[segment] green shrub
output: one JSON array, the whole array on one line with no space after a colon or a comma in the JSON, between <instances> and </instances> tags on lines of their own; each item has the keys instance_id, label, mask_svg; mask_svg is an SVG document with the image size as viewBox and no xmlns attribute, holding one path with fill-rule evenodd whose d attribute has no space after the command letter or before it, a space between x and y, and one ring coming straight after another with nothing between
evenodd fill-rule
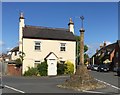
<instances>
[{"instance_id":1,"label":"green shrub","mask_svg":"<svg viewBox=\"0 0 120 95\"><path fill-rule=\"evenodd\" d=\"M74 72L74 66L72 62L68 61L65 62L66 66L64 74L73 74Z\"/></svg>"},{"instance_id":2,"label":"green shrub","mask_svg":"<svg viewBox=\"0 0 120 95\"><path fill-rule=\"evenodd\" d=\"M20 58L18 58L15 60L16 66L17 67L21 67L22 66L22 62Z\"/></svg>"},{"instance_id":3,"label":"green shrub","mask_svg":"<svg viewBox=\"0 0 120 95\"><path fill-rule=\"evenodd\" d=\"M42 63L37 65L37 69L38 69L40 76L47 76L47 72L48 66L46 61L42 62Z\"/></svg>"},{"instance_id":4,"label":"green shrub","mask_svg":"<svg viewBox=\"0 0 120 95\"><path fill-rule=\"evenodd\" d=\"M37 68L32 67L30 68L29 66L27 71L25 71L24 76L37 76L38 75L38 71Z\"/></svg>"},{"instance_id":5,"label":"green shrub","mask_svg":"<svg viewBox=\"0 0 120 95\"><path fill-rule=\"evenodd\" d=\"M66 64L63 64L57 63L57 74L60 75L64 74L66 67L67 69Z\"/></svg>"}]
</instances>

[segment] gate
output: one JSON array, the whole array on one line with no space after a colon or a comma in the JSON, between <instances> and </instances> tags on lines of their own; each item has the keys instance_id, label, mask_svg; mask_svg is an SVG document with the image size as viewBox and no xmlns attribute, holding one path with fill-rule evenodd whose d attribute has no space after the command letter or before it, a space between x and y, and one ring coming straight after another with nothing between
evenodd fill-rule
<instances>
[{"instance_id":1,"label":"gate","mask_svg":"<svg viewBox=\"0 0 120 95\"><path fill-rule=\"evenodd\" d=\"M7 73L7 62L0 62L0 75L6 75Z\"/></svg>"}]
</instances>

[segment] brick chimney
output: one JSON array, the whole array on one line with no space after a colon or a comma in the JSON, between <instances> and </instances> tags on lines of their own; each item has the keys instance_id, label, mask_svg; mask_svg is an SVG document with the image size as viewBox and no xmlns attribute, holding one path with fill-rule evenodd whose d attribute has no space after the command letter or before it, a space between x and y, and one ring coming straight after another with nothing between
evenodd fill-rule
<instances>
[{"instance_id":1,"label":"brick chimney","mask_svg":"<svg viewBox=\"0 0 120 95\"><path fill-rule=\"evenodd\" d=\"M103 46L102 43L101 45L100 43L100 50Z\"/></svg>"},{"instance_id":2,"label":"brick chimney","mask_svg":"<svg viewBox=\"0 0 120 95\"><path fill-rule=\"evenodd\" d=\"M106 46L106 42L104 40L104 48Z\"/></svg>"}]
</instances>

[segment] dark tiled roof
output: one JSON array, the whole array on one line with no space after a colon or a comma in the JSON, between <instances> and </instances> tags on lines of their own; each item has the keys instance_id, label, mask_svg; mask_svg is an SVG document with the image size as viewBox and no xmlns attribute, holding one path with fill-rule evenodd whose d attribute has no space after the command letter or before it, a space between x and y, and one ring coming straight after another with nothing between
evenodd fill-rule
<instances>
[{"instance_id":1,"label":"dark tiled roof","mask_svg":"<svg viewBox=\"0 0 120 95\"><path fill-rule=\"evenodd\" d=\"M19 51L19 46L15 47L10 51L12 52Z\"/></svg>"},{"instance_id":2,"label":"dark tiled roof","mask_svg":"<svg viewBox=\"0 0 120 95\"><path fill-rule=\"evenodd\" d=\"M53 28L41 27L29 26L25 26L23 29L23 37L25 38L29 38L42 39L57 40L62 40L75 41L75 37L72 32L69 32L68 29L58 28Z\"/></svg>"},{"instance_id":3,"label":"dark tiled roof","mask_svg":"<svg viewBox=\"0 0 120 95\"><path fill-rule=\"evenodd\" d=\"M117 42L120 48L120 40L117 40Z\"/></svg>"},{"instance_id":4,"label":"dark tiled roof","mask_svg":"<svg viewBox=\"0 0 120 95\"><path fill-rule=\"evenodd\" d=\"M115 48L116 44L117 43L112 43L114 44L110 44L102 48L96 53L91 57L98 55L96 54L102 53L100 52L106 53L106 51L111 53Z\"/></svg>"}]
</instances>

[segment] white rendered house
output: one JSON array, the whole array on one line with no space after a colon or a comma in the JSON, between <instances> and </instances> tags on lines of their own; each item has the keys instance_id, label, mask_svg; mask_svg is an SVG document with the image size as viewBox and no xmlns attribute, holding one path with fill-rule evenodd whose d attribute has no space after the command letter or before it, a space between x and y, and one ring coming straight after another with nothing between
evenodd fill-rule
<instances>
[{"instance_id":1,"label":"white rendered house","mask_svg":"<svg viewBox=\"0 0 120 95\"><path fill-rule=\"evenodd\" d=\"M72 19L70 19L70 21L68 25L68 29L60 28L52 28L37 26L31 26L25 25L24 20L25 20L23 14L21 13L19 20L19 52L24 52L25 54L25 56L23 62L22 72L24 75L24 72L28 70L28 67L35 67L37 63L38 64L39 64L44 61L45 58L47 60L48 68L48 75L57 75L57 62L64 62L68 60L72 62L74 64L74 68L76 67L75 64L76 46L76 42L74 34L74 24L72 21Z\"/></svg>"}]
</instances>

